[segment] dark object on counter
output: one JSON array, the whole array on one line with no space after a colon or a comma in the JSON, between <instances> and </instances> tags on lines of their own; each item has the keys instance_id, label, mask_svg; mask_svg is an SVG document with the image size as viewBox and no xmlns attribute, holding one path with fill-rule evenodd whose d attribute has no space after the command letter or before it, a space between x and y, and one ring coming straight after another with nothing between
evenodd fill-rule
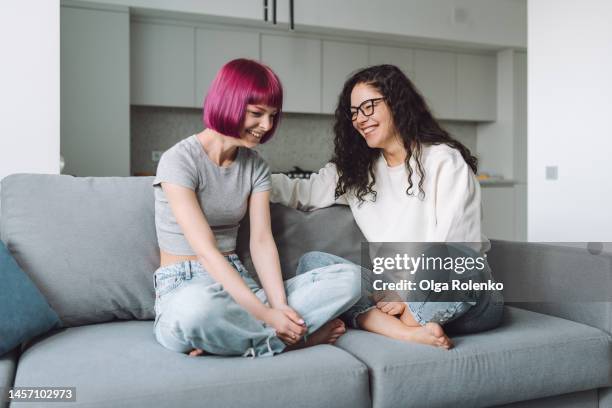
<instances>
[{"instance_id":1,"label":"dark object on counter","mask_svg":"<svg viewBox=\"0 0 612 408\"><path fill-rule=\"evenodd\" d=\"M305 170L304 170L297 166L294 166L293 170L288 172L282 172L282 174L286 174L289 178L294 179L309 179L310 175L314 173L313 171Z\"/></svg>"}]
</instances>

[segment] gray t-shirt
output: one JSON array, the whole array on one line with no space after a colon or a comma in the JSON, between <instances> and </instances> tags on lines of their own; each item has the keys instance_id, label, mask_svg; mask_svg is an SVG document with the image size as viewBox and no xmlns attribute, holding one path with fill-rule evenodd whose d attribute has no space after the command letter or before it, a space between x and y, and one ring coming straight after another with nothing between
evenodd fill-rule
<instances>
[{"instance_id":1,"label":"gray t-shirt","mask_svg":"<svg viewBox=\"0 0 612 408\"><path fill-rule=\"evenodd\" d=\"M253 150L246 148L239 148L236 158L228 167L220 167L209 158L196 136L194 135L179 142L163 154L158 165L156 177L153 183L155 195L155 220L159 247L166 252L178 255L195 255L178 224L160 184L166 182L183 186L195 191L200 206L216 238L218 249L223 252L235 250L237 234L240 220L245 216L250 194L271 189L270 172L267 163Z\"/></svg>"}]
</instances>

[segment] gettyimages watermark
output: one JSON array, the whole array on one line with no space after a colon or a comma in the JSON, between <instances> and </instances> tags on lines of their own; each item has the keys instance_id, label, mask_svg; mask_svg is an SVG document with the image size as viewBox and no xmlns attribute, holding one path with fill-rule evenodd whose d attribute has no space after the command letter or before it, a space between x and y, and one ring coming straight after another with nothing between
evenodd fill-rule
<instances>
[{"instance_id":1,"label":"gettyimages watermark","mask_svg":"<svg viewBox=\"0 0 612 408\"><path fill-rule=\"evenodd\" d=\"M477 302L485 293L497 291L503 293L506 302L585 302L612 301L612 255L599 248L596 252L592 244L571 243L566 246L556 244L529 244L528 256L523 252L513 259L511 251L504 252L493 250L487 253L488 245L480 243L425 243L371 242L362 244L361 256L362 276L362 290L376 301L399 302ZM562 257L550 257L551 245L564 253Z\"/></svg>"}]
</instances>

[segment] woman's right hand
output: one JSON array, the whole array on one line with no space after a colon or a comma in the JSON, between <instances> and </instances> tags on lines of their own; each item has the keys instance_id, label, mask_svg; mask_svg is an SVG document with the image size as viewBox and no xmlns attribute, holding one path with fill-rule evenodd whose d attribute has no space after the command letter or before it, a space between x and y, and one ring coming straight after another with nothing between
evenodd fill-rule
<instances>
[{"instance_id":1,"label":"woman's right hand","mask_svg":"<svg viewBox=\"0 0 612 408\"><path fill-rule=\"evenodd\" d=\"M294 310L288 307L284 309L270 308L264 317L264 322L273 327L276 331L277 336L287 345L292 345L298 342L307 331L307 328L302 319Z\"/></svg>"}]
</instances>

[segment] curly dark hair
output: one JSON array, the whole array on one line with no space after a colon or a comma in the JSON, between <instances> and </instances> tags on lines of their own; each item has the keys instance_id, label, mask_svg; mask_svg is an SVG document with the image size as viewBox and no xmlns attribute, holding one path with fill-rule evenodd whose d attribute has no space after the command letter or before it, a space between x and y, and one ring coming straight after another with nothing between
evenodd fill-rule
<instances>
[{"instance_id":1,"label":"curly dark hair","mask_svg":"<svg viewBox=\"0 0 612 408\"><path fill-rule=\"evenodd\" d=\"M415 158L417 175L419 176L418 189L418 198L425 199L423 187L425 172L421 162L422 146L445 144L458 150L473 172L477 173L477 158L473 156L468 148L450 136L433 117L425 101L413 84L399 68L393 65L378 65L356 71L344 84L335 113L334 137L334 154L331 160L336 166L339 177L335 192L336 198L348 192L353 193L361 203L367 195L371 195L372 201L376 200L374 168L375 163L381 153L380 149L370 148L364 139L353 126L350 111L350 98L353 88L358 84L363 83L374 87L381 93L390 109L395 127L401 138L407 153L405 163L408 173L408 184L406 195L414 195L412 178L413 170L409 163L412 156Z\"/></svg>"}]
</instances>

